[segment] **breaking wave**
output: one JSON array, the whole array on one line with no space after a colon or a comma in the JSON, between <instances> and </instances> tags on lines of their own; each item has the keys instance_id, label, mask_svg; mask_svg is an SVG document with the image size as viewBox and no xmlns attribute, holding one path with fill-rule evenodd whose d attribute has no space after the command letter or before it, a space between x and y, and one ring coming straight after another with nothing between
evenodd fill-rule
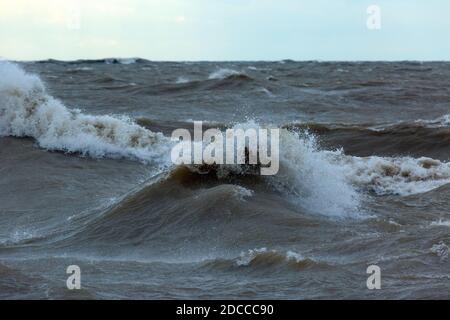
<instances>
[{"instance_id":1,"label":"breaking wave","mask_svg":"<svg viewBox=\"0 0 450 320\"><path fill-rule=\"evenodd\" d=\"M39 146L48 150L69 152L94 157L108 157L117 158L124 157L141 160L145 162L162 161L162 155L167 154L170 147L169 140L160 133L155 133L138 125L131 119L125 116L104 115L100 116L87 115L76 109L69 109L56 99L46 93L45 86L37 76L28 74L15 65L3 61L0 65L2 76L0 80L0 136L31 137L38 141Z\"/></svg>"},{"instance_id":2,"label":"breaking wave","mask_svg":"<svg viewBox=\"0 0 450 320\"><path fill-rule=\"evenodd\" d=\"M450 163L424 157L420 158L403 157L395 158L386 158L374 156L361 158L357 157L346 156L335 160L347 171L347 175L349 182L362 187L374 192L378 195L387 195L391 194L404 196L427 192L444 185L450 183Z\"/></svg>"},{"instance_id":3,"label":"breaking wave","mask_svg":"<svg viewBox=\"0 0 450 320\"><path fill-rule=\"evenodd\" d=\"M343 149L333 150L322 150L316 136L306 132L302 134L292 133L288 136L291 140L294 135L299 137L286 144L296 148L285 148L280 156L285 159L285 167L300 166L290 171L302 172L302 170L307 172L296 176L303 179L311 175L315 176L306 185L310 186L317 185L313 192L319 197L313 201L323 202L331 198L333 203L339 203L339 199L345 198L345 203L356 205L359 193L355 193L354 189L371 191L379 195L399 195L404 196L426 192L450 183L450 163L426 157L415 158L411 157L383 157L375 156L361 157L346 155Z\"/></svg>"}]
</instances>

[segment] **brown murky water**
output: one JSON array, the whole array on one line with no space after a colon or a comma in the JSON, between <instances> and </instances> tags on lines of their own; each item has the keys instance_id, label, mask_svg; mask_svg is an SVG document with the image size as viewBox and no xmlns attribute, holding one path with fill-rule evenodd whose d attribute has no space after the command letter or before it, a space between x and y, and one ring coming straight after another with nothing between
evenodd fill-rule
<instances>
[{"instance_id":1,"label":"brown murky water","mask_svg":"<svg viewBox=\"0 0 450 320\"><path fill-rule=\"evenodd\" d=\"M175 63L109 60L68 62L48 61L14 65L0 61L0 297L6 299L42 298L59 299L79 299L244 298L248 299L375 298L450 299L450 262L448 258L450 232L450 64L409 62L390 63L270 62L223 62ZM264 177L227 171L219 177L213 172L202 174L170 163L170 134L175 128L192 128L193 120L203 120L205 126L223 130L237 125L256 127L269 125L281 128L280 171L276 176ZM82 269L82 290L70 291L66 288L67 266L76 264ZM368 290L366 268L374 263L382 269L382 290Z\"/></svg>"}]
</instances>

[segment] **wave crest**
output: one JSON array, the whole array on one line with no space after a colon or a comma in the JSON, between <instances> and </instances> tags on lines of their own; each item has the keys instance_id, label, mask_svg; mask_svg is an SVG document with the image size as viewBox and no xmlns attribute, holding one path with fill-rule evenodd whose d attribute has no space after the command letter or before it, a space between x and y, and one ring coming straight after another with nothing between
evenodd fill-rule
<instances>
[{"instance_id":1,"label":"wave crest","mask_svg":"<svg viewBox=\"0 0 450 320\"><path fill-rule=\"evenodd\" d=\"M450 183L450 163L443 162L434 159L423 157L418 159L409 157L391 158L386 158L374 156L364 158L347 156L337 160L347 172L347 176L350 182L374 192L378 195L387 195L391 194L404 196L427 192L444 185Z\"/></svg>"},{"instance_id":2,"label":"wave crest","mask_svg":"<svg viewBox=\"0 0 450 320\"><path fill-rule=\"evenodd\" d=\"M116 158L125 157L140 160L146 162L161 161L164 154L168 154L170 149L170 141L160 133L155 133L138 125L130 117L108 115L96 116L84 114L79 110L67 108L59 101L46 93L45 86L37 76L27 74L17 66L9 63L4 62L0 64L0 69L4 75L0 83L0 136L33 137L43 149L85 154L94 157L109 157Z\"/></svg>"},{"instance_id":3,"label":"wave crest","mask_svg":"<svg viewBox=\"0 0 450 320\"><path fill-rule=\"evenodd\" d=\"M237 269L253 271L264 270L271 271L273 268L280 269L303 270L310 269L326 268L330 266L326 263L309 258L306 258L294 251L280 252L276 250L269 250L265 247L263 248L251 249L242 253L237 257L229 259L220 258L208 261L202 266L214 269L231 270Z\"/></svg>"}]
</instances>

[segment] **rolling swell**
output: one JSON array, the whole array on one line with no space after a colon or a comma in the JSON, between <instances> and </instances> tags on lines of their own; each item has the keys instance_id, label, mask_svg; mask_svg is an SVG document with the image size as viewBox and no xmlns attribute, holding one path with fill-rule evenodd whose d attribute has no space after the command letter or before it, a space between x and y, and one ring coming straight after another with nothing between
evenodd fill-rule
<instances>
[{"instance_id":1,"label":"rolling swell","mask_svg":"<svg viewBox=\"0 0 450 320\"><path fill-rule=\"evenodd\" d=\"M281 272L290 271L317 270L325 270L333 267L325 262L315 260L310 258L306 258L299 254L292 251L282 252L275 250L269 250L266 248L258 248L256 249L251 249L243 252L237 257L226 259L222 258L218 258L204 262L201 269L208 269L226 271L251 272Z\"/></svg>"},{"instance_id":2,"label":"rolling swell","mask_svg":"<svg viewBox=\"0 0 450 320\"><path fill-rule=\"evenodd\" d=\"M253 178L247 177L219 181L212 175L199 175L184 167L180 167L168 174L164 174L149 184L124 198L113 206L95 217L86 217L72 219L70 223L78 226L75 231L62 239L55 239L51 246L60 250L70 250L73 254L110 256L119 257L135 257L132 259L150 259L157 256L161 259L171 259L178 256L187 257L187 261L204 260L212 254L216 257L224 257L224 253L240 251L246 248L268 246L275 239L278 243L295 244L294 240L284 238L284 230L298 226L309 227L316 225L317 217L299 214L294 209L286 209L282 201L282 195L266 194L266 186ZM249 268L274 268L278 266L295 270L315 266L314 262L271 252L266 252L259 257L249 258ZM220 270L224 268L222 258L215 262L208 261L200 267ZM225 264L231 269L236 262L244 267L245 256ZM332 223L324 219L323 226ZM254 225L255 218L260 222L258 226ZM117 245L111 247L112 242Z\"/></svg>"},{"instance_id":3,"label":"rolling swell","mask_svg":"<svg viewBox=\"0 0 450 320\"><path fill-rule=\"evenodd\" d=\"M347 153L354 155L363 157L375 154L382 156L413 156L417 157L426 156L437 159L444 160L450 160L450 127L444 123L438 125L419 122L413 122L409 123L401 123L382 127L341 125L330 125L317 123L289 124L282 126L291 130L307 130L319 136L322 144L326 148L330 148L343 147Z\"/></svg>"},{"instance_id":4,"label":"rolling swell","mask_svg":"<svg viewBox=\"0 0 450 320\"><path fill-rule=\"evenodd\" d=\"M196 78L188 80L183 78L179 79L175 82L166 83L142 84L135 84L123 87L128 94L157 96L186 96L190 95L194 92L199 93L203 92L205 93L217 91L219 92L224 90L231 91L235 89L251 89L260 88L260 86L263 82L255 79L246 74L235 71L230 71L226 70L223 73L219 70L217 75L214 73L207 78ZM104 80L95 80L98 81L105 81L107 84L111 80L106 76Z\"/></svg>"}]
</instances>

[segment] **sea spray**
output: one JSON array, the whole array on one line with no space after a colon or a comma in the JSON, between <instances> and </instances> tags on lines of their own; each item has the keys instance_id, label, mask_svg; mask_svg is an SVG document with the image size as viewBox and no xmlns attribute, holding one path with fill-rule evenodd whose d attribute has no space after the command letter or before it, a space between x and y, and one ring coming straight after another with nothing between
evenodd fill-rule
<instances>
[{"instance_id":1,"label":"sea spray","mask_svg":"<svg viewBox=\"0 0 450 320\"><path fill-rule=\"evenodd\" d=\"M6 62L0 62L0 68L2 76L0 80L0 136L31 137L36 139L40 147L50 150L55 150L85 155L93 157L108 157L117 158L124 157L139 160L145 162L159 162L163 164L169 159L168 154L170 147L170 140L159 133L155 133L138 125L130 117L109 115L95 116L82 113L80 110L67 108L63 103L47 94L44 84L37 76L26 73L16 65Z\"/></svg>"}]
</instances>

